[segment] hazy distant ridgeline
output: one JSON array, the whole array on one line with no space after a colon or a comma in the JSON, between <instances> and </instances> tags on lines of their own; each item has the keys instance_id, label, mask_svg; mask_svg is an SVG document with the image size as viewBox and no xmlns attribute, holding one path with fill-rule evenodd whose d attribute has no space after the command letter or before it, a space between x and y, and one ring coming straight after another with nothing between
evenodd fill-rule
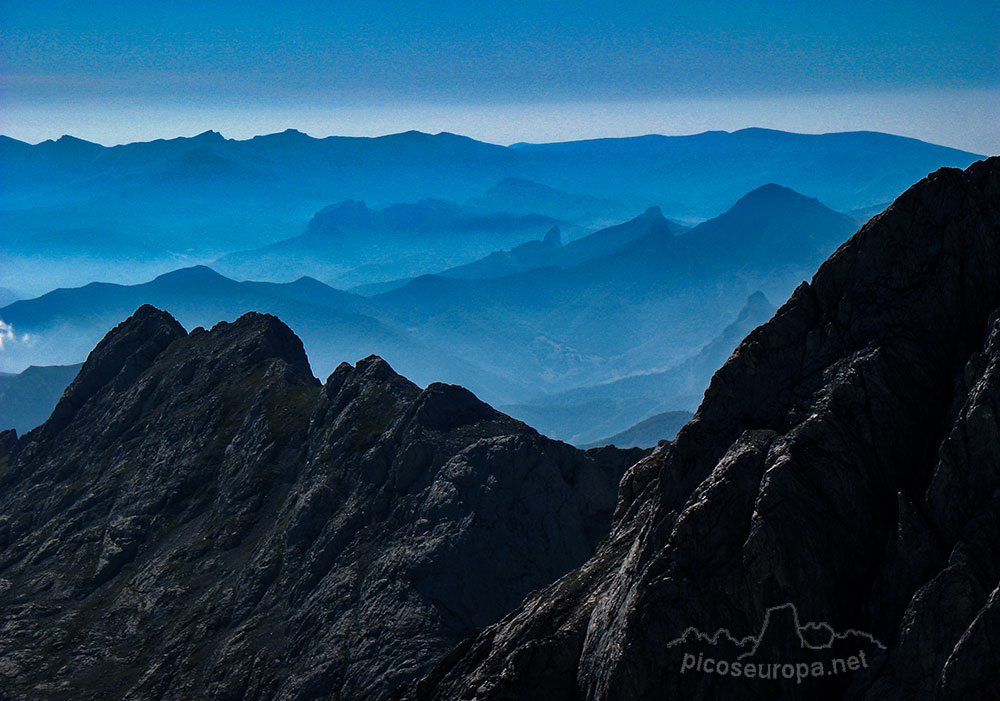
<instances>
[{"instance_id":1,"label":"hazy distant ridgeline","mask_svg":"<svg viewBox=\"0 0 1000 701\"><path fill-rule=\"evenodd\" d=\"M429 275L370 299L380 318L432 339L500 374L511 371L514 377L533 377L540 391L552 392L642 372L667 369L698 352L737 316L751 294L762 290L771 299L782 300L855 230L854 221L786 188L767 186L748 194L722 216L677 235L659 212L650 211L616 231L623 238L617 249L566 267L543 267L491 279L457 279Z\"/></svg>"},{"instance_id":2,"label":"hazy distant ridgeline","mask_svg":"<svg viewBox=\"0 0 1000 701\"><path fill-rule=\"evenodd\" d=\"M208 326L251 310L277 313L301 334L316 370L326 374L342 361L377 353L420 383L442 380L463 384L557 437L580 442L611 436L659 412L694 409L712 370L760 315L743 313L744 324L728 327L754 292L780 301L855 229L856 221L933 167L971 162L973 155L900 137L869 133L808 136L762 130L677 137L649 137L501 147L450 134L407 133L372 139L309 137L294 130L239 142L215 133L107 148L69 137L32 146L0 136L0 247L0 321L0 371L79 362L112 324L146 302L168 309L189 327ZM130 285L92 284L14 302L46 291L96 280L139 282ZM798 188L856 217L840 215L817 201L771 181ZM739 200L722 214L690 229L676 222L714 215ZM357 286L367 297L340 292L319 281L345 288ZM239 278L286 282L239 283Z\"/></svg>"},{"instance_id":3,"label":"hazy distant ridgeline","mask_svg":"<svg viewBox=\"0 0 1000 701\"><path fill-rule=\"evenodd\" d=\"M178 270L141 285L96 284L61 290L0 308L0 317L9 327L0 370L17 371L28 365L77 363L116 321L146 302L168 310L188 327L209 326L251 310L277 314L299 333L318 373L324 377L340 363L377 353L421 384L442 380L466 385L491 402L510 406L513 414L564 440L587 442L610 436L657 412L694 408L713 370L749 329L767 317L770 308L757 293L736 324L711 343L745 308L749 295L760 292L781 300L855 229L853 220L789 189L768 184L747 194L722 215L689 230L673 224L655 207L629 221L564 244L558 232L550 230L542 240L436 275L401 281L395 289L368 298L337 290L309 277L290 283L237 282L203 266ZM618 385L602 385L598 395L568 406L560 392L630 376L650 374L654 392L631 392L635 379L622 381L627 391L603 392ZM376 213L356 203L353 215L366 218ZM701 352L707 361L690 360Z\"/></svg>"},{"instance_id":4,"label":"hazy distant ridgeline","mask_svg":"<svg viewBox=\"0 0 1000 701\"><path fill-rule=\"evenodd\" d=\"M583 447L608 443L623 446L653 447L660 439L672 439L674 434L688 419L681 420L681 414L688 414L696 408L712 376L748 333L771 318L776 310L761 292L752 294L735 320L696 354L666 370L635 374L616 380L568 390L537 398L529 403L504 406L504 411L528 423L545 434Z\"/></svg>"},{"instance_id":5,"label":"hazy distant ridgeline","mask_svg":"<svg viewBox=\"0 0 1000 701\"><path fill-rule=\"evenodd\" d=\"M292 130L237 142L210 131L195 137L105 147L69 137L33 145L0 136L0 246L6 253L0 284L23 296L96 279L135 283L169 270L268 245L301 234L314 214L328 205L354 198L374 208L431 198L464 202L485 212L533 213L588 227L604 225L658 204L671 219L700 220L717 215L746 191L773 181L814 196L839 211L851 211L890 201L910 183L941 165L965 166L976 158L971 154L900 137L866 132L806 136L751 128L734 133L714 132L682 137L651 136L536 145L497 146L446 133L434 135L411 132L376 138L313 138Z\"/></svg>"},{"instance_id":6,"label":"hazy distant ridgeline","mask_svg":"<svg viewBox=\"0 0 1000 701\"><path fill-rule=\"evenodd\" d=\"M44 422L48 417L68 384L74 379L80 368L80 364L68 366L32 366L17 374L0 373L0 431L11 428L22 434Z\"/></svg>"},{"instance_id":7,"label":"hazy distant ridgeline","mask_svg":"<svg viewBox=\"0 0 1000 701\"><path fill-rule=\"evenodd\" d=\"M503 211L488 212L442 200L427 199L413 204L397 204L381 209L371 209L363 202L349 200L321 209L311 220L303 234L256 249L228 254L211 265L220 272L239 279L293 279L305 275L328 281L336 287L344 288L436 272L542 236L555 225L570 231L576 228L572 224L541 214L515 214Z\"/></svg>"}]
</instances>

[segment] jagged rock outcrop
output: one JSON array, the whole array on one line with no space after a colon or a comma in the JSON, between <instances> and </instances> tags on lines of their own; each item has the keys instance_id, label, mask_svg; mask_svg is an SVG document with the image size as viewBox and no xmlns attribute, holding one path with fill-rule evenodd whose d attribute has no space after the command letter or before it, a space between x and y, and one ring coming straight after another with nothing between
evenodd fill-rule
<instances>
[{"instance_id":1,"label":"jagged rock outcrop","mask_svg":"<svg viewBox=\"0 0 1000 701\"><path fill-rule=\"evenodd\" d=\"M526 600L519 609L456 648L435 671L403 694L414 699L608 699L720 698L989 699L1000 697L1000 350L1000 157L960 170L940 169L910 189L840 248L768 323L752 332L713 379L698 413L673 442L632 467L623 479L612 535L586 564ZM788 611L791 603L808 632L767 656L767 662L792 663L816 652L801 640L864 640L866 658L842 672L795 677L739 674L697 669L710 646L738 648L743 637L757 635L769 610Z\"/></svg>"},{"instance_id":2,"label":"jagged rock outcrop","mask_svg":"<svg viewBox=\"0 0 1000 701\"><path fill-rule=\"evenodd\" d=\"M167 314L146 305L107 335L90 356L46 423L22 437L0 432L0 696L14 698L132 699L377 698L422 673L461 639L504 616L530 591L549 583L590 556L610 526L617 484L624 470L645 453L603 449L583 452L543 436L488 406L460 387L436 384L421 390L375 356L337 369L322 386L312 375L299 339L275 317L254 313L189 334Z\"/></svg>"}]
</instances>

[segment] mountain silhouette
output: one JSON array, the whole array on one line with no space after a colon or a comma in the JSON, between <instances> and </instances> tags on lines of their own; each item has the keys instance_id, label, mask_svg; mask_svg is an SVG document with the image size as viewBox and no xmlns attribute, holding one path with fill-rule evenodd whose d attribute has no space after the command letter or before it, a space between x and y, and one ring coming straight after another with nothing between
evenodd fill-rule
<instances>
[{"instance_id":1,"label":"mountain silhouette","mask_svg":"<svg viewBox=\"0 0 1000 701\"><path fill-rule=\"evenodd\" d=\"M613 445L621 447L630 447L651 448L656 446L660 441L673 439L680 428L690 420L693 414L684 410L665 412L653 415L614 435L578 446L584 449L609 445Z\"/></svg>"},{"instance_id":2,"label":"mountain silhouette","mask_svg":"<svg viewBox=\"0 0 1000 701\"><path fill-rule=\"evenodd\" d=\"M997 450L1000 431L991 408L1000 400L1000 276L1000 158L990 158L963 170L940 169L912 187L843 244L767 323L750 333L714 377L695 416L672 441L629 470L622 482L612 533L588 562L524 601L516 611L467 640L421 681L400 693L410 699L690 698L946 698L993 699L999 695L997 638L990 633L997 618L1000 572ZM849 649L869 635L888 646L873 659L820 679L757 679L682 671L683 652L666 646L691 626L754 633L772 602L789 602L843 636L837 644ZM824 637L824 629L797 625L783 607L760 635L765 642L793 640L796 646Z\"/></svg>"},{"instance_id":3,"label":"mountain silhouette","mask_svg":"<svg viewBox=\"0 0 1000 701\"><path fill-rule=\"evenodd\" d=\"M508 177L495 184L481 196L470 199L469 204L488 210L543 214L559 219L574 222L582 226L607 225L619 220L628 212L622 203L585 195L571 194L546 185L522 178Z\"/></svg>"},{"instance_id":4,"label":"mountain silhouette","mask_svg":"<svg viewBox=\"0 0 1000 701\"><path fill-rule=\"evenodd\" d=\"M439 379L472 383L489 391L496 390L498 399L518 397L518 383L496 377L450 351L373 317L365 298L330 288L317 280L303 278L291 283L236 282L202 265L166 273L149 282L134 286L94 283L78 288L56 290L36 299L19 301L0 309L0 319L12 326L19 338L29 333L30 343L8 343L2 359L15 367L23 357L30 362L70 363L85 358L89 350L115 322L143 304L155 304L169 310L190 327L210 327L220 321L233 320L250 310L280 314L302 334L315 367L327 374L344 361L365 357L378 351L424 383Z\"/></svg>"},{"instance_id":5,"label":"mountain silhouette","mask_svg":"<svg viewBox=\"0 0 1000 701\"><path fill-rule=\"evenodd\" d=\"M4 694L18 699L46 696L55 686L75 697L301 697L384 698L399 684L416 677L472 631L499 619L528 593L588 558L608 530L619 478L645 452L607 449L584 452L551 440L495 410L461 387L437 383L421 389L376 356L338 366L323 384L313 377L300 340L274 316L257 313L188 333L166 312L144 305L100 340L44 425L23 436L0 431L0 665Z\"/></svg>"},{"instance_id":6,"label":"mountain silhouette","mask_svg":"<svg viewBox=\"0 0 1000 701\"><path fill-rule=\"evenodd\" d=\"M216 133L107 147L67 137L31 145L5 137L0 142L0 175L6 185L0 193L0 244L6 255L5 287L20 279L31 284L20 293L35 296L55 287L79 285L95 279L133 283L182 266L210 262L235 251L255 250L300 234L316 212L333 203L349 200L369 202L373 208L433 198L465 203L505 181L504 189L541 190L524 182L601 201L620 202L624 209L596 222L567 220L574 225L603 225L656 203L669 219L691 223L714 217L745 193L768 183L778 183L815 197L837 210L852 211L891 201L910 184L938 166L968 166L977 156L907 138L866 132L814 135L752 129L677 137L656 136L502 147L451 134L408 133L374 138L332 137L319 139L291 131L243 140L228 139ZM437 269L458 265L541 236L547 228L518 240L508 240L464 259L452 259ZM143 254L117 254L102 243L110 237ZM307 274L327 280L318 270L278 271L277 282ZM351 284L372 282L371 276L357 277ZM90 232L67 239L65 231ZM42 257L51 265L32 264Z\"/></svg>"},{"instance_id":7,"label":"mountain silhouette","mask_svg":"<svg viewBox=\"0 0 1000 701\"><path fill-rule=\"evenodd\" d=\"M530 241L508 251L495 252L484 258L465 265L451 268L441 272L440 276L464 279L485 279L502 277L541 268L552 267L567 268L602 259L618 250L631 241L662 232L672 236L686 229L665 219L658 207L651 207L642 214L625 222L605 228L562 245L561 234L557 227L548 231L542 241Z\"/></svg>"},{"instance_id":8,"label":"mountain silhouette","mask_svg":"<svg viewBox=\"0 0 1000 701\"><path fill-rule=\"evenodd\" d=\"M222 271L238 278L269 279L306 275L324 279L340 287L375 283L437 271L459 262L468 262L499 248L532 240L562 222L539 214L512 214L505 212L483 212L445 201L428 199L412 204L397 204L373 211L362 201L348 200L325 208L316 213L303 234L258 249L228 254L214 264Z\"/></svg>"}]
</instances>

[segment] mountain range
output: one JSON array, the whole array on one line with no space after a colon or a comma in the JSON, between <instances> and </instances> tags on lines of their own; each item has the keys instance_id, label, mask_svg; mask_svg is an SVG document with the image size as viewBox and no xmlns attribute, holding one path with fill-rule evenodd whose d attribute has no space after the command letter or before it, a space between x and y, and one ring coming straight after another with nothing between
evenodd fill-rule
<instances>
[{"instance_id":1,"label":"mountain range","mask_svg":"<svg viewBox=\"0 0 1000 701\"><path fill-rule=\"evenodd\" d=\"M397 288L368 298L382 320L443 344L501 376L533 378L540 395L675 366L696 353L737 316L749 296L758 290L775 299L783 299L855 230L855 222L816 201L782 187L764 186L746 195L721 216L680 233L654 208L628 223L565 245L570 252L596 240L596 256L561 267L548 266L488 279L463 279L453 276L423 276ZM627 427L631 422L591 437L596 439ZM558 259L561 252L550 244L551 255ZM619 239L613 250L605 237Z\"/></svg>"},{"instance_id":2,"label":"mountain range","mask_svg":"<svg viewBox=\"0 0 1000 701\"><path fill-rule=\"evenodd\" d=\"M33 300L22 300L0 310L0 316L14 331L0 358L13 368L26 361L59 363L81 359L111 325L142 304L154 304L168 309L189 327L212 326L218 321L233 320L250 310L280 314L303 335L315 366L326 375L346 359L354 360L368 356L376 350L425 383L444 377L452 381L496 388L500 396L518 397L517 384L491 377L488 370L480 368L428 340L386 324L365 313L370 308L364 298L332 288L308 277L291 283L235 282L202 265L168 273L141 285L127 286L95 282L81 288L56 290Z\"/></svg>"},{"instance_id":3,"label":"mountain range","mask_svg":"<svg viewBox=\"0 0 1000 701\"><path fill-rule=\"evenodd\" d=\"M340 362L379 353L421 383L440 379L469 385L492 401L510 403L529 397L529 385L547 391L676 364L711 340L712 327L721 329L749 293L765 285L782 296L815 267L819 261L853 230L853 221L785 188L763 187L747 195L724 215L688 231L674 226L655 208L632 220L558 247L550 238L551 255L523 273L483 279L458 279L454 270L443 276L422 276L394 290L368 298L337 291L308 278L287 284L237 283L202 267L179 270L137 287L95 283L81 288L55 291L34 300L22 300L0 310L0 317L20 335L31 334L31 344L9 343L4 353L7 370L18 370L18 364L63 364L79 361L114 321L145 302L166 308L189 326L207 326L254 309L279 314L301 333L317 367L327 373ZM785 249L771 265L764 251L779 244ZM590 437L596 439L630 425L625 423ZM719 245L727 247L727 256L715 255ZM488 256L481 266L494 265Z\"/></svg>"},{"instance_id":4,"label":"mountain range","mask_svg":"<svg viewBox=\"0 0 1000 701\"><path fill-rule=\"evenodd\" d=\"M5 252L0 283L22 297L97 280L134 284L175 268L210 262L231 253L259 248L300 235L316 213L332 204L352 200L367 202L374 209L431 198L473 204L545 216L587 227L602 226L657 204L668 218L692 223L714 217L742 195L766 183L779 183L818 198L836 210L851 211L891 201L908 185L940 165L967 166L976 155L901 137L867 132L813 135L749 129L679 137L651 136L546 144L498 146L451 134L404 133L375 138L313 138L293 130L238 142L211 131L191 137L105 147L68 136L32 145L0 135L0 246Z\"/></svg>"},{"instance_id":5,"label":"mountain range","mask_svg":"<svg viewBox=\"0 0 1000 701\"><path fill-rule=\"evenodd\" d=\"M767 322L749 335L714 377L695 416L674 439L631 468L622 481L611 534L586 564L526 598L516 610L458 646L426 677L399 695L408 699L619 699L706 698L991 699L1000 695L997 627L1000 623L1000 429L995 413L1000 391L1000 159L992 157L963 170L941 169L913 187L844 244ZM835 673L829 658L820 677L755 676L683 669L684 654L707 654L703 645L685 647L686 631L766 631L765 618L771 610L796 610L803 621L824 621L826 631L848 631L866 643L867 660ZM785 645L764 660L794 666L804 653L784 627Z\"/></svg>"},{"instance_id":6,"label":"mountain range","mask_svg":"<svg viewBox=\"0 0 1000 701\"><path fill-rule=\"evenodd\" d=\"M212 266L224 274L241 279L293 279L306 275L329 281L331 285L343 288L436 272L489 254L494 251L533 239L555 226L570 227L567 223L539 214L512 214L502 211L482 211L440 200L423 200L414 204L397 204L373 211L363 202L349 200L326 208L315 215L303 234L254 250L231 253L214 262Z\"/></svg>"},{"instance_id":7,"label":"mountain range","mask_svg":"<svg viewBox=\"0 0 1000 701\"><path fill-rule=\"evenodd\" d=\"M188 327L209 326L254 310L278 315L300 334L316 370L324 375L341 363L377 353L419 383L444 381L461 384L561 438L587 443L617 433L652 414L668 410L693 409L713 369L750 327L746 325L688 379L683 398L659 397L660 402L620 393L612 400L625 408L609 412L594 402L570 412L568 422L518 407L565 403L547 396L575 388L672 368L695 355L737 316L751 294L760 290L775 299L783 298L855 229L853 220L789 189L768 184L749 193L723 214L689 230L670 222L654 207L635 218L564 244L552 231L536 244L483 258L472 264L394 284L388 291L366 297L337 290L309 277L289 283L237 282L204 267L183 268L134 287L103 283L56 291L0 308L0 319L14 330L0 357L0 370L18 371L28 365L79 363L110 326L145 302L169 311ZM415 215L412 209L375 212L359 203L336 207L314 221L318 238L337 238L348 222Z\"/></svg>"},{"instance_id":8,"label":"mountain range","mask_svg":"<svg viewBox=\"0 0 1000 701\"><path fill-rule=\"evenodd\" d=\"M1000 279L1000 156L958 169L940 169L909 189L838 248L765 323L752 330L713 377L695 414L673 439L650 450L578 449L544 437L454 384L416 386L375 356L337 367L322 385L313 375L300 338L274 316L256 313L190 333L164 311L144 305L100 340L46 422L28 433L0 432L0 680L11 698L66 697L162 698L591 699L733 698L992 699L1000 695L996 665L1000 614ZM694 662L732 649L769 671L751 677ZM805 659L824 673L792 678Z\"/></svg>"},{"instance_id":9,"label":"mountain range","mask_svg":"<svg viewBox=\"0 0 1000 701\"><path fill-rule=\"evenodd\" d=\"M144 698L380 698L423 672L461 639L500 617L531 591L586 560L608 530L619 477L644 451L600 449L584 452L554 441L489 407L464 388L437 383L422 389L397 374L377 356L337 368L323 384L313 377L300 340L276 317L255 313L189 333L164 312L145 305L98 343L44 425L18 438L12 430L0 433L0 673L5 697Z\"/></svg>"}]
</instances>

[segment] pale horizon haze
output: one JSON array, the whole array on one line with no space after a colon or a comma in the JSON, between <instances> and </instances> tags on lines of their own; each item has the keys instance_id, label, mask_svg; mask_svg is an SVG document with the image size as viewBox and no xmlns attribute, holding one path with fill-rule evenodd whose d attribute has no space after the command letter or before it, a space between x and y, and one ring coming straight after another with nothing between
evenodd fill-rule
<instances>
[{"instance_id":1,"label":"pale horizon haze","mask_svg":"<svg viewBox=\"0 0 1000 701\"><path fill-rule=\"evenodd\" d=\"M509 0L472 4L452 0L420 3L383 0L327 2L311 0L272 5L217 1L100 0L86 5L59 0L44 3L9 0L0 5L0 133L33 143L67 134L107 145L195 134L210 129L238 139L293 128L314 135L374 136L409 130L454 132L493 143L558 141L655 133L673 135L756 127L808 133L866 130L887 132L987 155L1000 153L1000 12L992 1L974 0L959 5L891 0L878 4L848 0L829 7L770 0L753 4L687 0L671 3L550 0L529 6Z\"/></svg>"}]
</instances>

